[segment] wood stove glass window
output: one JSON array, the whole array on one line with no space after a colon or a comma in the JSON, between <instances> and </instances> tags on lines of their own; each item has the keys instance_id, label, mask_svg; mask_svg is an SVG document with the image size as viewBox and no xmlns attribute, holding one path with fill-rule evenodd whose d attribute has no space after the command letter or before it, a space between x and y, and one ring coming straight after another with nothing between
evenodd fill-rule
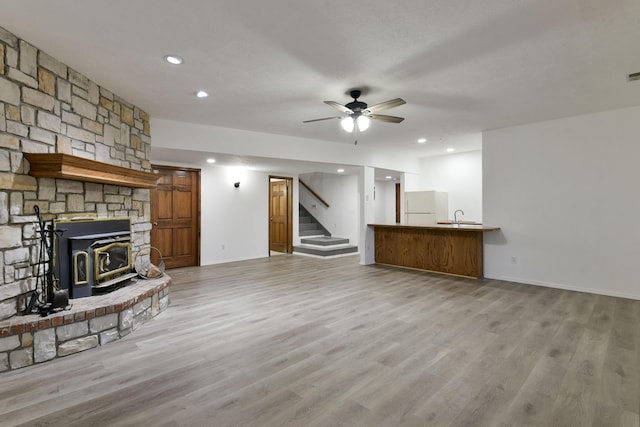
<instances>
[{"instance_id":1,"label":"wood stove glass window","mask_svg":"<svg viewBox=\"0 0 640 427\"><path fill-rule=\"evenodd\" d=\"M75 286L87 284L89 279L89 266L88 253L83 251L78 251L73 254L73 260L74 266L73 270L74 274L73 281Z\"/></svg>"},{"instance_id":2,"label":"wood stove glass window","mask_svg":"<svg viewBox=\"0 0 640 427\"><path fill-rule=\"evenodd\" d=\"M131 260L131 246L130 242L115 242L94 249L94 276L97 283L101 282L130 271L132 267Z\"/></svg>"}]
</instances>

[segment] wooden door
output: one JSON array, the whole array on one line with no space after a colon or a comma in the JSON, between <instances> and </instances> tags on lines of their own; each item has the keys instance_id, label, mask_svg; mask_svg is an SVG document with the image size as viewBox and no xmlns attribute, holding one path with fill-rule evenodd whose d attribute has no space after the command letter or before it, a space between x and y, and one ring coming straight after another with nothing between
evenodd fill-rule
<instances>
[{"instance_id":1,"label":"wooden door","mask_svg":"<svg viewBox=\"0 0 640 427\"><path fill-rule=\"evenodd\" d=\"M401 223L401 187L400 183L396 183L395 186L395 220L397 224Z\"/></svg>"},{"instance_id":2,"label":"wooden door","mask_svg":"<svg viewBox=\"0 0 640 427\"><path fill-rule=\"evenodd\" d=\"M269 250L271 251L291 253L292 249L292 193L291 195L292 182L292 178L276 178L270 177L269 204Z\"/></svg>"},{"instance_id":3,"label":"wooden door","mask_svg":"<svg viewBox=\"0 0 640 427\"><path fill-rule=\"evenodd\" d=\"M200 202L200 169L187 169L153 165L153 170L161 176L158 180L157 188L151 191L151 220L152 224L151 237L151 245L159 250L167 268L174 268L199 265L200 261L200 214L199 210ZM159 262L154 256L155 251L152 251L152 262Z\"/></svg>"}]
</instances>

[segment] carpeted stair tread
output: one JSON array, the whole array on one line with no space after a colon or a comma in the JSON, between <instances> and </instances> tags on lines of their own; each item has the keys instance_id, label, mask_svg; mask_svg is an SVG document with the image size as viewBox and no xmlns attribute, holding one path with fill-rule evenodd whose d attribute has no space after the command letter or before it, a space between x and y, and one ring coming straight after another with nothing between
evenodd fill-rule
<instances>
[{"instance_id":1,"label":"carpeted stair tread","mask_svg":"<svg viewBox=\"0 0 640 427\"><path fill-rule=\"evenodd\" d=\"M352 253L356 253L358 250L357 246L349 245L342 245L334 247L330 247L299 245L301 246L294 246L294 252L324 257L347 254Z\"/></svg>"},{"instance_id":2,"label":"carpeted stair tread","mask_svg":"<svg viewBox=\"0 0 640 427\"><path fill-rule=\"evenodd\" d=\"M334 237L326 236L317 237L305 238L301 239L301 244L307 244L323 246L327 246L345 244L349 243L349 238Z\"/></svg>"}]
</instances>

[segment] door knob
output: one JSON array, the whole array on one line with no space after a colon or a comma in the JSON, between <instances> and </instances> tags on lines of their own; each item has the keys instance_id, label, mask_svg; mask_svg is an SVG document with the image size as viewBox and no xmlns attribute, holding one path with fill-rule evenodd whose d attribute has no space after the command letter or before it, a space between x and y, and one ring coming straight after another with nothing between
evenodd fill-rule
<instances>
[{"instance_id":1,"label":"door knob","mask_svg":"<svg viewBox=\"0 0 640 427\"><path fill-rule=\"evenodd\" d=\"M154 221L153 226L157 226L158 224L159 223L155 222Z\"/></svg>"}]
</instances>

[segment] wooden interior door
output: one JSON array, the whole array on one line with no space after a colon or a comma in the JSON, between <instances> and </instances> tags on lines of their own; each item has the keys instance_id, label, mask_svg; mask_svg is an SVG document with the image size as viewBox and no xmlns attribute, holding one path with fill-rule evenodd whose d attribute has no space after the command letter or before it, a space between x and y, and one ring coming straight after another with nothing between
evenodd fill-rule
<instances>
[{"instance_id":1,"label":"wooden interior door","mask_svg":"<svg viewBox=\"0 0 640 427\"><path fill-rule=\"evenodd\" d=\"M396 183L395 186L395 220L397 224L401 223L401 187L400 183Z\"/></svg>"},{"instance_id":2,"label":"wooden interior door","mask_svg":"<svg viewBox=\"0 0 640 427\"><path fill-rule=\"evenodd\" d=\"M292 178L286 178L270 177L269 202L269 251L292 253Z\"/></svg>"},{"instance_id":3,"label":"wooden interior door","mask_svg":"<svg viewBox=\"0 0 640 427\"><path fill-rule=\"evenodd\" d=\"M199 210L200 202L200 170L153 165L153 170L161 176L158 180L157 188L151 191L151 220L152 224L151 237L151 245L159 250L167 268L174 268L199 265L200 261L200 214ZM152 251L152 262L156 265L159 261L154 251Z\"/></svg>"}]
</instances>

